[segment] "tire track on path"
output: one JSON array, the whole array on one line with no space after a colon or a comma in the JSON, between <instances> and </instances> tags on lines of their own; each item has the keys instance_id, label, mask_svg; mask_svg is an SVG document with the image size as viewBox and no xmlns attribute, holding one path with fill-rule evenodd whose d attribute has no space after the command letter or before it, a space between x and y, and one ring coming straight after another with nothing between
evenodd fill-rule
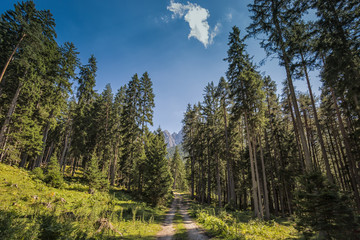
<instances>
[{"instance_id":1,"label":"tire track on path","mask_svg":"<svg viewBox=\"0 0 360 240\"><path fill-rule=\"evenodd\" d=\"M172 240L176 232L173 225L173 221L175 214L178 210L183 219L183 224L187 231L187 236L189 240L207 240L209 239L205 234L203 230L192 220L188 214L188 204L183 202L183 198L181 194L175 193L174 195L175 197L172 203L171 207L169 211L166 215L162 230L158 232L157 237L158 240Z\"/></svg>"}]
</instances>

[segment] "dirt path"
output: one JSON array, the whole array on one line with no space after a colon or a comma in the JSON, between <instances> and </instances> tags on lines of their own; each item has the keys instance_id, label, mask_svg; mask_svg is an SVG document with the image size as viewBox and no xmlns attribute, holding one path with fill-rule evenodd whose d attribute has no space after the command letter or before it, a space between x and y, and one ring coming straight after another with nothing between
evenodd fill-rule
<instances>
[{"instance_id":1,"label":"dirt path","mask_svg":"<svg viewBox=\"0 0 360 240\"><path fill-rule=\"evenodd\" d=\"M208 240L209 238L205 235L203 230L200 229L196 223L192 221L188 214L187 209L188 211L188 205L184 202L181 194L179 194L175 193L175 197L171 206L171 210L167 213L165 221L162 229L157 235L157 239L160 240L170 240L174 237L175 231L172 222L173 219L177 210L177 208L180 214L183 218L183 222L184 226L187 230L187 235L189 240Z\"/></svg>"},{"instance_id":2,"label":"dirt path","mask_svg":"<svg viewBox=\"0 0 360 240\"><path fill-rule=\"evenodd\" d=\"M175 230L172 223L174 217L177 209L177 204L179 200L180 199L175 196L175 198L172 203L170 210L166 215L164 223L162 227L162 230L158 232L157 237L158 240L171 240L173 235L175 234Z\"/></svg>"}]
</instances>

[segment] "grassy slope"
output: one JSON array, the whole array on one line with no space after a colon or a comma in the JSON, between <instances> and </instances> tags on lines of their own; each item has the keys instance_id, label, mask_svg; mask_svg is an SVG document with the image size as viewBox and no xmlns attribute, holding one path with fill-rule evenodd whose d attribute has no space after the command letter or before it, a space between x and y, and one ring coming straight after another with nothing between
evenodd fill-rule
<instances>
[{"instance_id":1,"label":"grassy slope","mask_svg":"<svg viewBox=\"0 0 360 240\"><path fill-rule=\"evenodd\" d=\"M112 189L109 193L99 192L93 195L88 194L88 187L78 181L67 182L62 189L51 188L25 170L6 165L0 163L0 237L5 239L115 239L121 236L110 228L114 229L123 234L124 239L155 239L155 235L160 229L165 209L155 209L148 207L143 203L135 201L128 195L118 189ZM107 219L102 228L99 219Z\"/></svg>"}]
</instances>

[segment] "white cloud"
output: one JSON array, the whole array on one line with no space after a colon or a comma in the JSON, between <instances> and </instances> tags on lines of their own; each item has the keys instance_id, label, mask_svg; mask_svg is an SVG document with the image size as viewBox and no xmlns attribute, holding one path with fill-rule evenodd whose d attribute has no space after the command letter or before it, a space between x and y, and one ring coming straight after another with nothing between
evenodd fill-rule
<instances>
[{"instance_id":1,"label":"white cloud","mask_svg":"<svg viewBox=\"0 0 360 240\"><path fill-rule=\"evenodd\" d=\"M160 20L166 23L169 23L169 17L167 16L163 16L159 19L162 19Z\"/></svg>"},{"instance_id":2,"label":"white cloud","mask_svg":"<svg viewBox=\"0 0 360 240\"><path fill-rule=\"evenodd\" d=\"M229 22L231 22L233 18L233 16L231 12L226 15L226 20Z\"/></svg>"},{"instance_id":3,"label":"white cloud","mask_svg":"<svg viewBox=\"0 0 360 240\"><path fill-rule=\"evenodd\" d=\"M214 28L211 32L210 34L210 38L209 43L212 44L213 42L214 37L218 34L220 29L221 25L220 23L217 23Z\"/></svg>"},{"instance_id":4,"label":"white cloud","mask_svg":"<svg viewBox=\"0 0 360 240\"><path fill-rule=\"evenodd\" d=\"M174 0L170 0L170 5L166 8L173 13L172 18L174 19L177 17L181 18L184 17L184 20L189 23L190 30L190 34L188 36L189 40L192 36L197 39L206 47L210 44L212 44L214 38L217 34L219 30L220 24L217 24L211 32L207 19L211 16L208 10L196 4L188 2L186 5L179 3L174 2Z\"/></svg>"}]
</instances>

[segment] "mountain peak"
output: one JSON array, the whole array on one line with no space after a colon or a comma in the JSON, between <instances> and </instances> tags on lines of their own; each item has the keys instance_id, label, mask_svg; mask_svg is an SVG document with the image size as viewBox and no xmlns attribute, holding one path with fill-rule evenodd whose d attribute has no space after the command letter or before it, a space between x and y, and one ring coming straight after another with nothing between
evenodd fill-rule
<instances>
[{"instance_id":1,"label":"mountain peak","mask_svg":"<svg viewBox=\"0 0 360 240\"><path fill-rule=\"evenodd\" d=\"M183 138L183 134L182 129L179 133L173 132L175 133L170 134L168 130L164 130L163 132L165 139L165 143L166 143L168 148L173 147L182 143Z\"/></svg>"}]
</instances>

